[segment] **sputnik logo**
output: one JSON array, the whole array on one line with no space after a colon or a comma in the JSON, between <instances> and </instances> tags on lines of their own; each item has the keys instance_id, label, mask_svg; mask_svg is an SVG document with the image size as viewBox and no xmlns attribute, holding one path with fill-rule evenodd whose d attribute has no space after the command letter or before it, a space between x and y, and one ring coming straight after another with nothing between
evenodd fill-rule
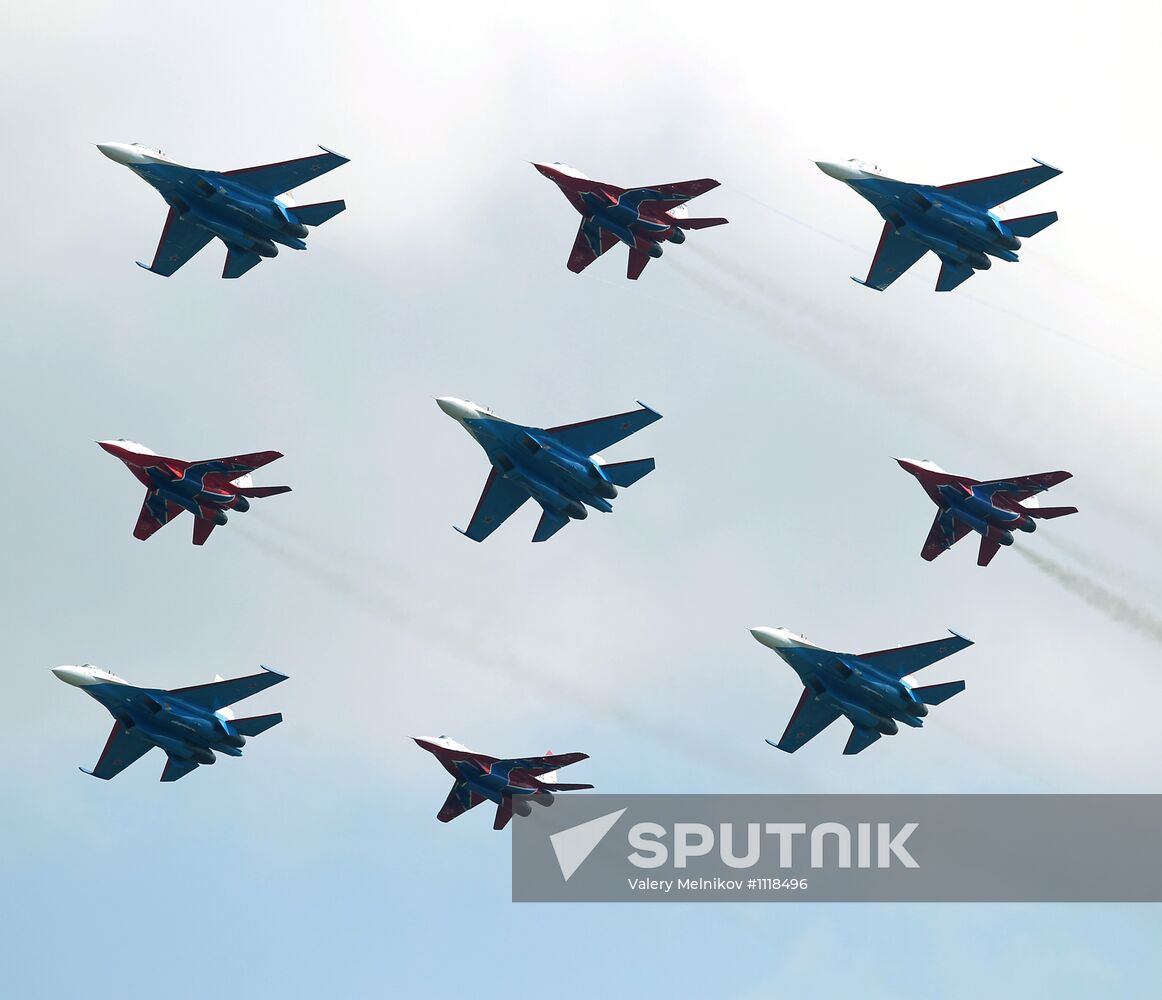
<instances>
[{"instance_id":1,"label":"sputnik logo","mask_svg":"<svg viewBox=\"0 0 1162 1000\"><path fill-rule=\"evenodd\" d=\"M550 840L564 880L567 882L614 826L627 809L622 809L585 822L550 835Z\"/></svg>"}]
</instances>

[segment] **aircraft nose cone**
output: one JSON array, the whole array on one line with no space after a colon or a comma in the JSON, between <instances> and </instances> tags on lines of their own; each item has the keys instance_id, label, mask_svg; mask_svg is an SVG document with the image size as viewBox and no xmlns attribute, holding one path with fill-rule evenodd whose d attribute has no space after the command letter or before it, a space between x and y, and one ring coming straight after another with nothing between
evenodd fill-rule
<instances>
[{"instance_id":1,"label":"aircraft nose cone","mask_svg":"<svg viewBox=\"0 0 1162 1000\"><path fill-rule=\"evenodd\" d=\"M851 175L851 171L849 167L843 164L829 161L815 161L817 167L823 172L829 176L842 181L849 179Z\"/></svg>"},{"instance_id":2,"label":"aircraft nose cone","mask_svg":"<svg viewBox=\"0 0 1162 1000\"><path fill-rule=\"evenodd\" d=\"M454 397L436 397L435 400L443 412L454 419L462 421L476 416L476 410L471 404L464 400Z\"/></svg>"},{"instance_id":3,"label":"aircraft nose cone","mask_svg":"<svg viewBox=\"0 0 1162 1000\"><path fill-rule=\"evenodd\" d=\"M121 143L97 143L96 146L105 156L118 163L125 164L132 162L132 154L125 144Z\"/></svg>"},{"instance_id":4,"label":"aircraft nose cone","mask_svg":"<svg viewBox=\"0 0 1162 1000\"><path fill-rule=\"evenodd\" d=\"M81 672L77 667L65 665L60 667L52 668L52 672L58 679L75 686L81 686Z\"/></svg>"}]
</instances>

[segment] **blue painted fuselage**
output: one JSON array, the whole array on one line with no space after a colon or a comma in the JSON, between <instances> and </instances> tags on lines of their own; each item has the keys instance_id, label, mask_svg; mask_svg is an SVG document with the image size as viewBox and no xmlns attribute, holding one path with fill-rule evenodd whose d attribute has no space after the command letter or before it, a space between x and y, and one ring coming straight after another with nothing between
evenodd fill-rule
<instances>
[{"instance_id":1,"label":"blue painted fuselage","mask_svg":"<svg viewBox=\"0 0 1162 1000\"><path fill-rule=\"evenodd\" d=\"M464 419L464 425L484 450L497 473L526 492L544 509L565 518L585 519L588 513L586 506L605 513L612 512L611 500L617 496L617 488L607 477L602 467L589 456L567 446L545 430L491 418Z\"/></svg>"},{"instance_id":2,"label":"blue painted fuselage","mask_svg":"<svg viewBox=\"0 0 1162 1000\"><path fill-rule=\"evenodd\" d=\"M506 796L510 798L523 796L546 795L544 789L528 784L512 784L509 780L510 769L515 762L498 761L486 770L477 762L470 760L459 760L453 766L457 779L465 784L469 790L498 805L502 805Z\"/></svg>"},{"instance_id":3,"label":"blue painted fuselage","mask_svg":"<svg viewBox=\"0 0 1162 1000\"><path fill-rule=\"evenodd\" d=\"M637 247L640 239L652 257L660 257L663 251L658 241L665 239L675 243L685 242L685 233L670 222L643 213L641 208L642 202L652 198L663 199L664 193L652 190L637 190L624 193L615 199L603 191L584 192L580 197L583 204L596 225L606 231L631 248Z\"/></svg>"},{"instance_id":4,"label":"blue painted fuselage","mask_svg":"<svg viewBox=\"0 0 1162 1000\"><path fill-rule=\"evenodd\" d=\"M307 248L303 238L308 235L308 229L280 199L249 187L240 178L213 171L196 169L168 163L131 163L128 167L158 191L182 221L203 229L238 251L256 253L264 257L274 257L278 254L277 244L300 250Z\"/></svg>"},{"instance_id":5,"label":"blue painted fuselage","mask_svg":"<svg viewBox=\"0 0 1162 1000\"><path fill-rule=\"evenodd\" d=\"M216 752L240 757L247 738L239 733L231 721L221 714L184 700L177 694L158 689L139 688L128 684L103 683L85 686L85 692L102 704L126 730L163 749L169 757L204 764L214 764Z\"/></svg>"},{"instance_id":6,"label":"blue painted fuselage","mask_svg":"<svg viewBox=\"0 0 1162 1000\"><path fill-rule=\"evenodd\" d=\"M991 528L993 539L1003 545L1010 545L1013 541L1012 530L1017 529L1027 532L1035 532L1036 522L1029 514L999 506L985 493L975 486L953 482L937 486L936 491L954 518L983 536L988 536Z\"/></svg>"},{"instance_id":7,"label":"blue painted fuselage","mask_svg":"<svg viewBox=\"0 0 1162 1000\"><path fill-rule=\"evenodd\" d=\"M870 661L813 647L801 646L779 650L780 656L795 670L805 687L819 700L830 705L849 719L856 728L892 735L898 732L898 723L917 728L922 727L928 708L908 683L891 672L879 669Z\"/></svg>"},{"instance_id":8,"label":"blue painted fuselage","mask_svg":"<svg viewBox=\"0 0 1162 1000\"><path fill-rule=\"evenodd\" d=\"M230 491L206 487L205 478L211 474L224 474L232 471L226 464L215 462L206 462L189 466L178 476L168 469L155 465L144 470L152 482L153 488L161 499L174 503L196 516L207 518L218 524L228 523L225 510L232 509L242 512L249 510L250 504L247 498Z\"/></svg>"},{"instance_id":9,"label":"blue painted fuselage","mask_svg":"<svg viewBox=\"0 0 1162 1000\"><path fill-rule=\"evenodd\" d=\"M884 220L894 226L897 234L937 253L941 258L978 270L991 268L990 256L1016 263L1021 242L1008 226L992 212L968 201L959 199L948 190L933 186L908 183L880 177L869 177L846 182L874 206Z\"/></svg>"}]
</instances>

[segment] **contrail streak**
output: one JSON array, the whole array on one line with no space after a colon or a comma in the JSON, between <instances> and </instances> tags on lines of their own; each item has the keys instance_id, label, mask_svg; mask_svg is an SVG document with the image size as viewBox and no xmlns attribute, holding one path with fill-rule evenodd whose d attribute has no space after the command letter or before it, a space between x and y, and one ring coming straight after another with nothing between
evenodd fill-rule
<instances>
[{"instance_id":1,"label":"contrail streak","mask_svg":"<svg viewBox=\"0 0 1162 1000\"><path fill-rule=\"evenodd\" d=\"M1082 572L1071 569L1041 554L1029 546L1015 546L1017 552L1065 588L1116 622L1128 625L1157 642L1162 643L1162 619L1135 605Z\"/></svg>"},{"instance_id":2,"label":"contrail streak","mask_svg":"<svg viewBox=\"0 0 1162 1000\"><path fill-rule=\"evenodd\" d=\"M551 671L546 665L529 663L511 651L485 647L487 635L458 628L454 619L442 616L438 624L428 628L421 621L423 610L375 585L374 580L399 578L400 574L387 566L377 566L373 572L356 576L306 552L255 532L252 524L248 530L236 533L259 552L378 621L387 620L418 639L488 673L500 673L513 682L555 696L562 696L614 722L647 736L669 752L702 764L713 764L727 773L746 773L769 783L774 769L761 766L758 748L753 759L729 755L722 746L705 741L694 728L676 726L644 715L623 703L599 696L571 677Z\"/></svg>"}]
</instances>

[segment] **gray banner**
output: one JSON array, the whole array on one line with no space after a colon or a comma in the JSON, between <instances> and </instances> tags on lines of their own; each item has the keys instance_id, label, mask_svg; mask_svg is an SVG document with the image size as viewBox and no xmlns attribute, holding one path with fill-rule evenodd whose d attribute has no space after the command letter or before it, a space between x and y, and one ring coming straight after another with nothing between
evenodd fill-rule
<instances>
[{"instance_id":1,"label":"gray banner","mask_svg":"<svg viewBox=\"0 0 1162 1000\"><path fill-rule=\"evenodd\" d=\"M558 795L550 807L533 806L529 817L514 816L512 843L512 899L518 902L584 901L831 902L1162 902L1162 795Z\"/></svg>"}]
</instances>

